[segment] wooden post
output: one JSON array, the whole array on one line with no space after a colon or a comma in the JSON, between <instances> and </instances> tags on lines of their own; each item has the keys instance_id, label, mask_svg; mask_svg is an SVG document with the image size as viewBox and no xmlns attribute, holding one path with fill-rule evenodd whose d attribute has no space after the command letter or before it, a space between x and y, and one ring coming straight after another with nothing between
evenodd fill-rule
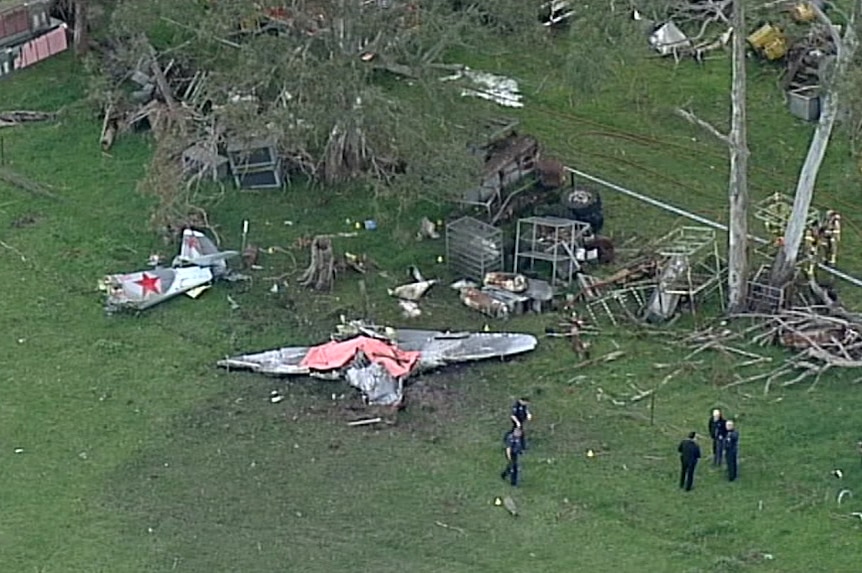
<instances>
[{"instance_id":1,"label":"wooden post","mask_svg":"<svg viewBox=\"0 0 862 573\"><path fill-rule=\"evenodd\" d=\"M650 426L654 425L655 403L656 390L650 396Z\"/></svg>"},{"instance_id":2,"label":"wooden post","mask_svg":"<svg viewBox=\"0 0 862 573\"><path fill-rule=\"evenodd\" d=\"M75 0L73 8L74 16L73 41L74 52L78 57L83 56L88 52L89 44L87 14L87 4L86 0Z\"/></svg>"}]
</instances>

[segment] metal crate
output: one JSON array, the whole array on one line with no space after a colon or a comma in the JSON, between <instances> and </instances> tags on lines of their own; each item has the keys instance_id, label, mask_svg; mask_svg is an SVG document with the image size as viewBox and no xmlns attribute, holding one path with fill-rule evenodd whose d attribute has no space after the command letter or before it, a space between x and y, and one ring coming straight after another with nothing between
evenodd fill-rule
<instances>
[{"instance_id":1,"label":"metal crate","mask_svg":"<svg viewBox=\"0 0 862 573\"><path fill-rule=\"evenodd\" d=\"M446 249L448 265L453 274L478 281L482 281L487 273L504 270L504 255L503 234L501 230L469 216L466 216L446 225Z\"/></svg>"},{"instance_id":2,"label":"metal crate","mask_svg":"<svg viewBox=\"0 0 862 573\"><path fill-rule=\"evenodd\" d=\"M230 141L227 146L227 156L230 162L231 171L235 174L246 171L253 171L274 167L279 160L278 152L274 139L261 139L245 140L237 139Z\"/></svg>"},{"instance_id":3,"label":"metal crate","mask_svg":"<svg viewBox=\"0 0 862 573\"><path fill-rule=\"evenodd\" d=\"M235 185L240 189L271 189L283 187L284 183L283 171L281 162L279 161L275 165L261 168L241 170L234 174Z\"/></svg>"},{"instance_id":4,"label":"metal crate","mask_svg":"<svg viewBox=\"0 0 862 573\"><path fill-rule=\"evenodd\" d=\"M553 287L561 283L569 285L581 267L580 262L586 262L586 252L583 248L585 241L592 238L592 231L589 223L556 217L531 217L518 220L517 224L515 254L513 272L517 273L523 270L535 271L537 261L545 263L550 267L549 283Z\"/></svg>"}]
</instances>

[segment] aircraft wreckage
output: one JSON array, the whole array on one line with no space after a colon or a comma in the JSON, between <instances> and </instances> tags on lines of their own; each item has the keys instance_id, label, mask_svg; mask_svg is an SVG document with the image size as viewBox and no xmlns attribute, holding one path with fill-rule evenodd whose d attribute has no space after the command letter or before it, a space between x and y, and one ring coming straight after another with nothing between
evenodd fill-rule
<instances>
[{"instance_id":1,"label":"aircraft wreckage","mask_svg":"<svg viewBox=\"0 0 862 573\"><path fill-rule=\"evenodd\" d=\"M395 329L352 322L340 325L330 341L324 344L308 347L288 347L226 358L217 362L218 366L230 369L242 369L274 376L305 376L334 380L343 378L352 386L360 390L369 404L389 406L396 406L402 403L404 382L409 377L451 364L509 357L534 350L538 340L529 334L450 332L423 330Z\"/></svg>"},{"instance_id":2,"label":"aircraft wreckage","mask_svg":"<svg viewBox=\"0 0 862 573\"><path fill-rule=\"evenodd\" d=\"M107 275L102 278L97 285L98 289L105 293L105 312L111 313L123 310L131 310L142 311L182 294L195 298L210 287L215 280L237 281L249 279L244 275L233 272L228 268L226 260L239 255L239 251L220 251L212 241L201 232L191 229L184 229L180 252L173 260L170 267L163 267L159 256L151 256L151 270Z\"/></svg>"}]
</instances>

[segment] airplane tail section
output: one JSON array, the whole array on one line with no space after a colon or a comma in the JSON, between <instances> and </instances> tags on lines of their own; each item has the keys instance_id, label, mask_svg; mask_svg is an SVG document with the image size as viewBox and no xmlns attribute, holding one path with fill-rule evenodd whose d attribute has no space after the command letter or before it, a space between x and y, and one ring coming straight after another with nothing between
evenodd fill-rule
<instances>
[{"instance_id":1,"label":"airplane tail section","mask_svg":"<svg viewBox=\"0 0 862 573\"><path fill-rule=\"evenodd\" d=\"M219 251L218 247L203 233L190 229L184 229L183 238L179 255L174 261L175 266L179 264L190 264L207 267L214 267L218 271L225 271L227 267L225 260L240 254L236 251Z\"/></svg>"}]
</instances>

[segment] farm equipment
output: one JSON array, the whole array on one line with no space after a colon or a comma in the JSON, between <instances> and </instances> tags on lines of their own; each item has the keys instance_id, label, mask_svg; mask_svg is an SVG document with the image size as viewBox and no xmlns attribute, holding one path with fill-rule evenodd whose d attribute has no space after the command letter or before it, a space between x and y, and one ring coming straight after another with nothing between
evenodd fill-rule
<instances>
[{"instance_id":1,"label":"farm equipment","mask_svg":"<svg viewBox=\"0 0 862 573\"><path fill-rule=\"evenodd\" d=\"M765 23L754 32L747 37L748 42L756 53L770 61L778 60L785 56L788 50L788 41L786 36L780 28L770 23Z\"/></svg>"}]
</instances>

